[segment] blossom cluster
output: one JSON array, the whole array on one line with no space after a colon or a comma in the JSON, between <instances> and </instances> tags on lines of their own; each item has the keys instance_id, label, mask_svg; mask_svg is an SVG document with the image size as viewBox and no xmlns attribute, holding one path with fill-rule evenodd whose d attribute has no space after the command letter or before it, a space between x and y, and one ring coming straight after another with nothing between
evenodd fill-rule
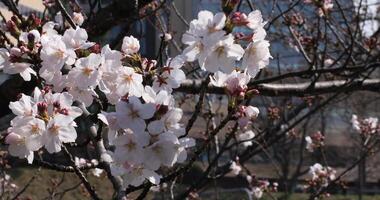
<instances>
[{"instance_id":1,"label":"blossom cluster","mask_svg":"<svg viewBox=\"0 0 380 200\"><path fill-rule=\"evenodd\" d=\"M333 169L333 168L326 166L322 166L321 164L317 163L316 163L312 166L310 166L309 173L309 174L311 177L310 181L309 182L309 187L327 187L330 182L335 180L336 176L336 170Z\"/></svg>"},{"instance_id":2,"label":"blossom cluster","mask_svg":"<svg viewBox=\"0 0 380 200\"><path fill-rule=\"evenodd\" d=\"M378 118L372 117L367 118L363 119L360 119L354 114L351 119L352 126L354 130L364 136L367 136L375 134L380 132L380 126L378 122Z\"/></svg>"},{"instance_id":3,"label":"blossom cluster","mask_svg":"<svg viewBox=\"0 0 380 200\"><path fill-rule=\"evenodd\" d=\"M265 23L259 10L255 10L248 14L236 12L228 16L222 12L214 14L208 11L202 11L198 13L198 19L190 21L190 28L185 33L182 38L182 42L187 45L182 54L187 63L197 61L202 70L212 73L210 81L212 85L225 88L226 94L230 97L229 106L236 106L236 100L243 99L247 95L254 92L247 87L250 80L256 76L261 69L267 66L271 57L269 50L269 42L265 39L266 33L264 27ZM251 106L238 106L237 111L235 115L238 119L239 127L242 133L238 137L244 146L252 145L251 139L255 136L253 131L248 129L248 125L258 116L259 112L258 108ZM240 33L240 30L246 30L247 34Z\"/></svg>"},{"instance_id":4,"label":"blossom cluster","mask_svg":"<svg viewBox=\"0 0 380 200\"><path fill-rule=\"evenodd\" d=\"M191 21L189 30L182 36L182 42L187 46L181 54L161 62L144 58L139 54L140 48L139 40L132 36L123 37L121 51L111 49L108 44L104 46L88 41L87 31L80 27L84 19L80 14L74 13L76 27L66 28L61 15L57 15L55 21L43 22L34 16L28 26L19 26L20 20L14 17L7 24L8 31L19 40L17 45L0 48L0 68L6 74L18 74L26 81L36 81L38 85L31 96L22 93L18 100L10 103L9 107L16 116L12 121L6 139L11 155L27 159L29 163L33 162L34 152L45 148L48 153L60 152L64 143L75 142L77 137L75 120L84 112L79 107L73 106L74 102L90 107L94 102L106 102L108 109L97 111L98 122L108 126L108 136L105 140L116 148L110 153L112 174L122 178L124 186L132 185L137 186L147 180L155 184L159 184L161 176L158 172L161 167L171 167L186 160L187 154L186 149L195 145L194 139L188 138L181 120L184 112L178 106L172 93L187 78L182 68L186 62L197 61L201 69L212 73L211 83L219 87L224 87L229 97L234 100L237 110L234 116L238 118L239 126L244 133L239 136L245 146L251 145L250 139L254 138L254 133L247 128L258 115L260 110L252 106L239 106L236 100L243 98L250 92L248 86L250 79L255 77L259 70L267 66L271 57L264 27L265 23L259 11L254 11L248 14L236 12L228 16L223 13L214 14L208 11L200 11L197 19ZM247 35L234 31L234 27L245 28L252 32ZM77 166L87 164L77 159ZM165 35L164 40L171 40L171 35Z\"/></svg>"},{"instance_id":5,"label":"blossom cluster","mask_svg":"<svg viewBox=\"0 0 380 200\"><path fill-rule=\"evenodd\" d=\"M324 145L324 140L325 138L320 131L318 131L310 136L306 136L305 138L306 144L306 149L310 152L314 152L315 149L320 147Z\"/></svg>"},{"instance_id":6,"label":"blossom cluster","mask_svg":"<svg viewBox=\"0 0 380 200\"><path fill-rule=\"evenodd\" d=\"M263 197L264 193L270 193L277 192L278 190L278 183L276 182L271 183L267 180L260 180L255 177L248 175L247 174L246 179L250 186L250 192L255 199L260 199Z\"/></svg>"},{"instance_id":7,"label":"blossom cluster","mask_svg":"<svg viewBox=\"0 0 380 200\"><path fill-rule=\"evenodd\" d=\"M72 96L66 92L53 94L50 90L41 90L36 87L32 97L22 94L19 100L15 102L11 102L9 106L12 111L16 116L11 122L11 126L8 130L8 134L5 140L9 146L8 150L11 155L21 158L27 158L28 163L32 163L34 158L34 151L37 151L43 147L50 153L60 152L63 143L75 142L77 137L77 133L75 129L76 125L74 119L78 117L82 114L82 110L77 107L72 106L73 100Z\"/></svg>"}]
</instances>

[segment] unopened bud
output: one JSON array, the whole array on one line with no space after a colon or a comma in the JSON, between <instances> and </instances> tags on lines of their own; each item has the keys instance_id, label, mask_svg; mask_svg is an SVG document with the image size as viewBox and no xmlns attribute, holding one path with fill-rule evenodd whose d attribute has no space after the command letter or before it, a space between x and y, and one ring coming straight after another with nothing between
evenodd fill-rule
<instances>
[{"instance_id":1,"label":"unopened bud","mask_svg":"<svg viewBox=\"0 0 380 200\"><path fill-rule=\"evenodd\" d=\"M247 18L248 18L246 14L239 12L235 12L232 16L231 20L232 22L235 26L243 26L247 24L248 24Z\"/></svg>"}]
</instances>

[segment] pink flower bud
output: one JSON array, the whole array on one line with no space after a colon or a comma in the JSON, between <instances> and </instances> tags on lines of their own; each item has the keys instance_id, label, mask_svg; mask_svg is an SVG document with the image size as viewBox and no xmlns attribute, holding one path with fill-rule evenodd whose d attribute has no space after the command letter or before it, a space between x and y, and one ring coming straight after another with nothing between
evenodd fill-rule
<instances>
[{"instance_id":1,"label":"pink flower bud","mask_svg":"<svg viewBox=\"0 0 380 200\"><path fill-rule=\"evenodd\" d=\"M246 14L240 12L236 12L232 15L231 19L232 23L237 26L246 26L244 25L248 24L248 20L246 19L248 19Z\"/></svg>"}]
</instances>

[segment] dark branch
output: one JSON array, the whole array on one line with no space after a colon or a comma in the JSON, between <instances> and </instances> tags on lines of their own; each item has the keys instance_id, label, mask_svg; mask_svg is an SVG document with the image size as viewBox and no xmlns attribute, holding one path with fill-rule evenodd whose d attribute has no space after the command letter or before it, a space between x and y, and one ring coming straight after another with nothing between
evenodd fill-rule
<instances>
[{"instance_id":1,"label":"dark branch","mask_svg":"<svg viewBox=\"0 0 380 200\"><path fill-rule=\"evenodd\" d=\"M253 86L249 89L258 89L261 96L307 96L330 93L341 92L347 92L363 90L367 91L380 92L380 79L356 79L352 81L348 80L320 81L313 84L311 82L299 83L277 84L258 84ZM197 80L187 80L183 82L180 88L179 88L174 91L193 94L197 94L201 89L201 81ZM218 94L225 94L225 90L221 87L217 87L209 85L206 91L207 93Z\"/></svg>"}]
</instances>

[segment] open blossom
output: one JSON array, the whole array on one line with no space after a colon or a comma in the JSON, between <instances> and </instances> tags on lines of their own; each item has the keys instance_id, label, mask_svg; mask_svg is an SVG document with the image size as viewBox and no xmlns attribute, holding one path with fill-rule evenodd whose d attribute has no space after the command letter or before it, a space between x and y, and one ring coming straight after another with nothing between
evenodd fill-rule
<instances>
[{"instance_id":1,"label":"open blossom","mask_svg":"<svg viewBox=\"0 0 380 200\"><path fill-rule=\"evenodd\" d=\"M246 26L253 30L256 30L263 27L265 25L265 21L264 23L261 12L258 10L256 10L249 13L246 20L247 22Z\"/></svg>"},{"instance_id":2,"label":"open blossom","mask_svg":"<svg viewBox=\"0 0 380 200\"><path fill-rule=\"evenodd\" d=\"M30 63L22 62L22 54L21 50L15 47L13 47L10 51L10 53L7 49L3 48L0 48L0 69L3 69L3 72L9 74L20 74L21 77L26 81L30 81L31 79L31 75L36 75L36 72L31 68L31 64Z\"/></svg>"},{"instance_id":3,"label":"open blossom","mask_svg":"<svg viewBox=\"0 0 380 200\"><path fill-rule=\"evenodd\" d=\"M8 149L10 154L13 156L16 156L20 158L26 158L28 161L28 163L32 163L34 157L33 155L33 151L37 151L39 149L43 146L42 139L45 132L45 121L30 116L22 118L15 118L11 123L12 127L8 131L9 133L6 138L5 142L10 145Z\"/></svg>"},{"instance_id":4,"label":"open blossom","mask_svg":"<svg viewBox=\"0 0 380 200\"><path fill-rule=\"evenodd\" d=\"M52 82L56 74L61 74L61 68L65 65L63 64L71 65L75 63L76 55L73 49L68 47L62 40L62 36L58 35L43 35L41 39L42 48L41 51L42 66L39 72L40 76L45 79L48 83Z\"/></svg>"},{"instance_id":5,"label":"open blossom","mask_svg":"<svg viewBox=\"0 0 380 200\"><path fill-rule=\"evenodd\" d=\"M159 135L158 136L158 140L154 143L148 147L146 149L146 164L150 169L155 170L156 170L162 165L170 167L174 165L177 161L180 151L178 151L180 147L180 144L178 138L174 135L170 133L163 133Z\"/></svg>"},{"instance_id":6,"label":"open blossom","mask_svg":"<svg viewBox=\"0 0 380 200\"><path fill-rule=\"evenodd\" d=\"M244 72L238 72L235 70L231 72L233 73L227 74L219 71L214 74L211 78L211 84L218 87L225 87L229 95L234 96L244 96L247 89L247 85L249 82L251 77L246 73Z\"/></svg>"},{"instance_id":7,"label":"open blossom","mask_svg":"<svg viewBox=\"0 0 380 200\"><path fill-rule=\"evenodd\" d=\"M198 13L198 18L191 21L190 24L190 29L184 36L186 40L186 37L195 37L193 36L200 37L209 36L213 33L219 31L220 31L224 28L226 20L226 17L224 13L220 12L215 14L215 16L212 12L205 10L203 10Z\"/></svg>"},{"instance_id":8,"label":"open blossom","mask_svg":"<svg viewBox=\"0 0 380 200\"><path fill-rule=\"evenodd\" d=\"M150 137L148 133L145 132L140 130L139 133L134 132L129 129L124 130L124 134L119 137L118 138L114 143L116 148L114 154L114 159L118 162L122 163L127 162L132 163L139 164L143 163L144 159L144 149L143 147L149 144Z\"/></svg>"},{"instance_id":9,"label":"open blossom","mask_svg":"<svg viewBox=\"0 0 380 200\"><path fill-rule=\"evenodd\" d=\"M251 122L253 119L257 118L258 114L259 114L259 110L257 107L251 106L240 106L236 115L237 118L238 116L238 122L241 129L245 129Z\"/></svg>"},{"instance_id":10,"label":"open blossom","mask_svg":"<svg viewBox=\"0 0 380 200\"><path fill-rule=\"evenodd\" d=\"M86 49L94 45L94 43L92 42L87 42L88 36L86 30L82 28L77 27L76 29L71 28L66 30L64 34L62 39L69 48L76 49Z\"/></svg>"},{"instance_id":11,"label":"open blossom","mask_svg":"<svg viewBox=\"0 0 380 200\"><path fill-rule=\"evenodd\" d=\"M235 65L236 61L240 60L244 53L244 49L238 44L234 43L234 37L230 34L229 34L220 39L212 48L207 56L206 55L205 61L201 67L201 68L205 69L210 72L214 72L221 71L227 73L231 73L235 67Z\"/></svg>"},{"instance_id":12,"label":"open blossom","mask_svg":"<svg viewBox=\"0 0 380 200\"><path fill-rule=\"evenodd\" d=\"M311 167L310 165L309 174L311 177L311 181L312 181L322 187L326 187L331 181L335 180L336 176L336 171L330 167L325 167L318 163L316 163L312 166Z\"/></svg>"},{"instance_id":13,"label":"open blossom","mask_svg":"<svg viewBox=\"0 0 380 200\"><path fill-rule=\"evenodd\" d=\"M165 115L161 117L161 119L150 122L148 126L147 126L149 133L153 135L157 135L162 133L165 132L169 132L177 136L182 136L185 132L185 131L181 124L179 123L182 117L183 113L182 109L176 108L171 108Z\"/></svg>"},{"instance_id":14,"label":"open blossom","mask_svg":"<svg viewBox=\"0 0 380 200\"><path fill-rule=\"evenodd\" d=\"M19 117L23 117L32 116L36 114L35 102L33 101L31 97L24 94L21 94L21 96L19 100L15 102L10 102L9 107L12 111L13 113Z\"/></svg>"},{"instance_id":15,"label":"open blossom","mask_svg":"<svg viewBox=\"0 0 380 200\"><path fill-rule=\"evenodd\" d=\"M122 45L122 48L121 48L124 53L128 55L129 54L133 54L138 52L140 48L140 46L139 42L135 37L131 36L127 37L124 37Z\"/></svg>"},{"instance_id":16,"label":"open blossom","mask_svg":"<svg viewBox=\"0 0 380 200\"><path fill-rule=\"evenodd\" d=\"M182 65L183 67L184 61L183 59L180 55L176 57L168 60L166 64L162 69L162 72L158 74L154 77L154 80L152 88L156 91L165 90L171 93L173 89L178 88L182 82L186 79L186 75L185 74L181 69Z\"/></svg>"},{"instance_id":17,"label":"open blossom","mask_svg":"<svg viewBox=\"0 0 380 200\"><path fill-rule=\"evenodd\" d=\"M147 178L151 183L155 184L159 184L160 182L161 176L152 170L148 169L145 165L141 164L131 164L127 162L120 164L115 164L111 165L111 171L113 175L122 177L123 183L123 187L126 187L130 185L135 186L137 186L141 185Z\"/></svg>"},{"instance_id":18,"label":"open blossom","mask_svg":"<svg viewBox=\"0 0 380 200\"><path fill-rule=\"evenodd\" d=\"M75 142L77 135L75 128L76 124L75 123L71 117L60 114L57 114L52 120L51 119L47 125L47 130L43 140L45 148L46 148L49 153L51 153L60 152L61 150L62 143L64 143Z\"/></svg>"},{"instance_id":19,"label":"open blossom","mask_svg":"<svg viewBox=\"0 0 380 200\"><path fill-rule=\"evenodd\" d=\"M123 96L126 95L140 97L142 96L144 90L144 86L142 84L143 79L141 74L136 73L133 68L129 67L124 67L120 69L119 73L120 73L116 81L118 84L116 91L119 96Z\"/></svg>"},{"instance_id":20,"label":"open blossom","mask_svg":"<svg viewBox=\"0 0 380 200\"><path fill-rule=\"evenodd\" d=\"M165 90L162 90L158 92L155 92L152 87L148 86L145 86L145 89L143 94L142 97L146 103L153 103L157 105L163 105L170 106L174 105L174 98L171 96L172 95Z\"/></svg>"},{"instance_id":21,"label":"open blossom","mask_svg":"<svg viewBox=\"0 0 380 200\"><path fill-rule=\"evenodd\" d=\"M97 69L101 63L101 56L97 54L92 53L87 57L81 58L76 61L75 66L69 73L68 75L68 79L71 84L75 87L77 87L81 89L87 89L87 88L92 86L92 87L96 86L99 82L101 76L101 72Z\"/></svg>"},{"instance_id":22,"label":"open blossom","mask_svg":"<svg viewBox=\"0 0 380 200\"><path fill-rule=\"evenodd\" d=\"M119 101L116 105L116 113L118 116L117 120L118 124L121 128L129 128L133 130L134 131L138 131L145 130L146 126L145 120L148 119L152 118L156 110L154 104L149 103L145 104L141 103L139 99L136 97L132 96L128 98L128 102L123 101Z\"/></svg>"},{"instance_id":23,"label":"open blossom","mask_svg":"<svg viewBox=\"0 0 380 200\"><path fill-rule=\"evenodd\" d=\"M108 142L110 145L113 145L115 140L118 138L119 134L119 130L121 130L120 132L124 133L125 131L121 129L122 128L118 125L117 120L118 116L116 112L112 112L108 113L101 111L103 112L98 114L98 119L99 119L105 124L108 126L108 132L107 136Z\"/></svg>"},{"instance_id":24,"label":"open blossom","mask_svg":"<svg viewBox=\"0 0 380 200\"><path fill-rule=\"evenodd\" d=\"M242 67L243 69L247 69L248 74L253 77L255 77L259 71L265 67L269 64L269 59L272 58L270 54L269 49L270 43L266 40L257 40L259 41L254 41L250 43L247 47L245 51L245 53L242 59Z\"/></svg>"},{"instance_id":25,"label":"open blossom","mask_svg":"<svg viewBox=\"0 0 380 200\"><path fill-rule=\"evenodd\" d=\"M111 104L116 104L119 99L122 96L117 93L118 84L117 79L119 75L119 71L121 70L122 66L122 61L121 63L122 56L121 52L115 50L111 50L111 49L108 44L101 49L101 56L102 60L99 69L102 73L101 72L101 77L99 83L99 88L106 96L108 100Z\"/></svg>"}]
</instances>

